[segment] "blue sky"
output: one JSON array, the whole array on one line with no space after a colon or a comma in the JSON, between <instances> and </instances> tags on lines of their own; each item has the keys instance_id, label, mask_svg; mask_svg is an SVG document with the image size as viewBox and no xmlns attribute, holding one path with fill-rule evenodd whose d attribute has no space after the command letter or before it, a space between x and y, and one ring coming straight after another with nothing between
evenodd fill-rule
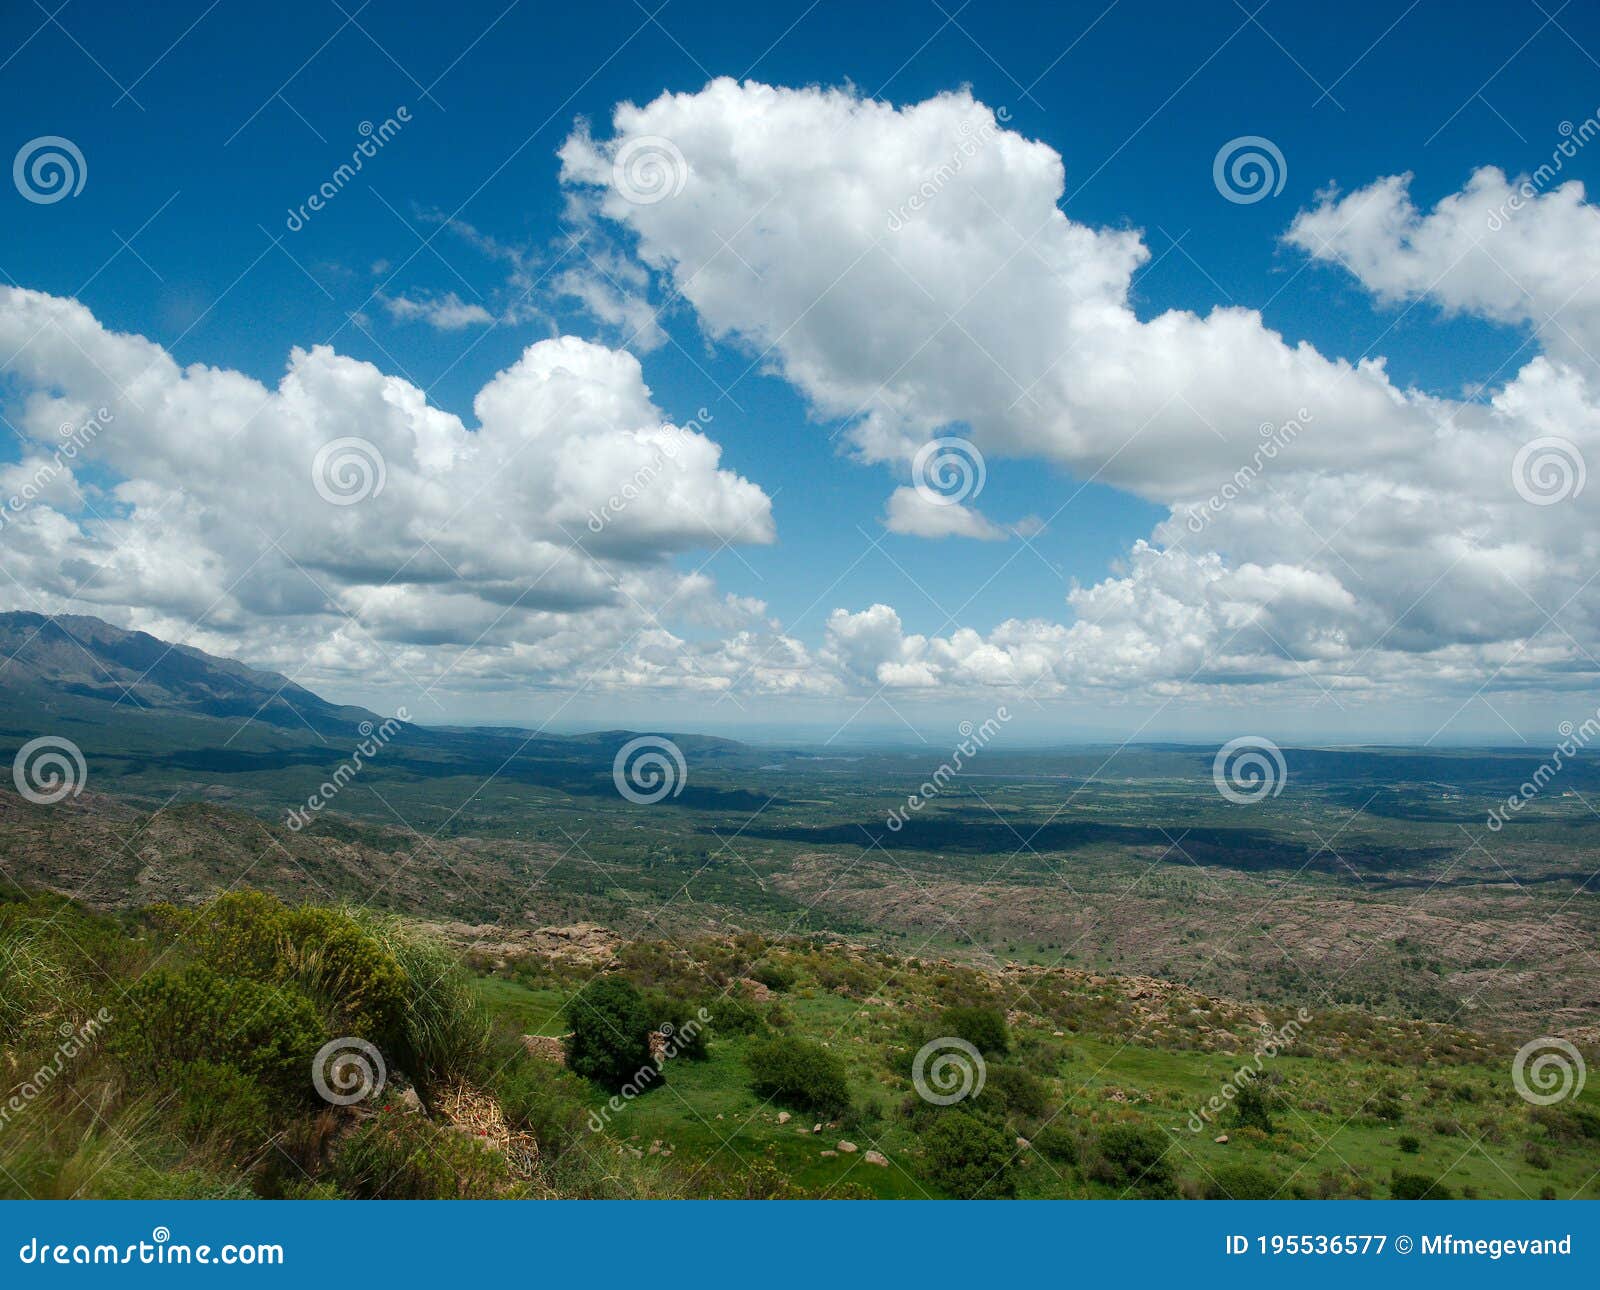
<instances>
[{"instance_id":1,"label":"blue sky","mask_svg":"<svg viewBox=\"0 0 1600 1290\"><path fill-rule=\"evenodd\" d=\"M616 104L698 92L722 75L796 89L838 88L903 107L967 87L977 103L1009 113L1005 128L1062 154L1067 219L1090 229L1136 231L1150 254L1134 272L1128 302L1139 321L1229 304L1261 310L1266 327L1335 361L1383 355L1392 387L1456 399L1505 384L1544 347L1528 325L1420 288L1397 298L1283 240L1298 213L1387 176L1411 173L1410 200L1425 213L1487 165L1514 175L1535 169L1600 102L1600 16L1582 5L1193 3L979 4L548 5L289 3L262 10L227 0L142 9L76 0L62 8L16 4L0 15L0 112L6 156L43 135L70 138L86 162L83 192L55 203L0 197L0 282L82 302L105 329L145 336L174 357L277 384L292 347L323 343L407 381L472 427L474 395L534 342L566 334L616 347L623 334L553 288L584 186L563 181L558 151L581 121L610 140ZM890 459L866 460L811 388L755 362L764 344L728 338L699 303L682 301L658 315L666 337L636 350L655 405L679 423L705 406L722 463L769 496L776 542L673 551L672 566L713 578L719 593L760 600L785 634L820 652L828 613L893 604L903 636L987 635L1009 619L1072 623L1068 589L1114 576L1172 508L1165 493L1098 482L1069 454L987 449L982 514L1002 528L1033 516L1054 518L1025 544L886 532L885 500L906 473ZM706 694L594 684L579 663L569 675L444 690L436 715L579 723L695 712L706 725L917 727L1000 700L944 672L931 684L884 683L881 671L813 697L759 691L705 713ZM1230 710L1258 711L1298 737L1524 736L1585 703L1584 659L1548 660L1555 681L1505 676L1499 712L1483 712L1464 656L1452 685L1431 689L1416 672L1365 678L1344 704L1311 644L1283 644L1299 676L1242 694L1236 677L1215 693ZM1040 729L1128 735L1166 693L1155 675L1030 692L1025 707ZM63 585L11 560L10 607L72 608L171 632L185 615L127 594L67 602ZM1269 138L1286 160L1281 192L1249 205L1224 200L1212 178L1217 149L1239 135ZM410 119L338 196L295 231L285 222L374 125L404 106ZM275 626L259 609L193 621L193 641L295 672L286 656L256 657ZM337 696L377 703L412 682L317 659L302 678ZM1187 691L1147 734L1232 730L1202 691ZM502 320L447 330L402 316L403 303L450 299ZM10 459L30 452L16 412L31 388L60 389L47 375L11 383ZM616 253L641 266L636 228L596 217ZM703 619L672 626L684 640L703 642L731 628ZM127 463L80 468L91 488L131 475ZM1492 631L1407 648L1488 648ZM1580 151L1562 178L1589 178L1597 160ZM396 653L427 642L376 632ZM1389 649L1411 626L1396 621L1376 649ZM1564 597L1531 589L1548 617Z\"/></svg>"}]
</instances>

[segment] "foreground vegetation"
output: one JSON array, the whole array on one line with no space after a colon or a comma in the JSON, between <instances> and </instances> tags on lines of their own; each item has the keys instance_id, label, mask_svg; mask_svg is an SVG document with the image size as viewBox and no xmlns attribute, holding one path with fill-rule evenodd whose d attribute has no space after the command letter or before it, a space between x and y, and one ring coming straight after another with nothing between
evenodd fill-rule
<instances>
[{"instance_id":1,"label":"foreground vegetation","mask_svg":"<svg viewBox=\"0 0 1600 1290\"><path fill-rule=\"evenodd\" d=\"M393 919L242 891L187 910L166 904L113 916L43 893L0 902L0 1053L9 1099L0 1110L0 1195L51 1197L943 1197L1593 1196L1600 1193L1600 1109L1593 1098L1531 1107L1511 1087L1509 1048L1473 1032L1346 1009L1304 1014L1210 999L1161 982L1059 969L985 970L941 960L905 959L828 936L776 940L753 934L625 944L587 958L449 946Z\"/></svg>"}]
</instances>

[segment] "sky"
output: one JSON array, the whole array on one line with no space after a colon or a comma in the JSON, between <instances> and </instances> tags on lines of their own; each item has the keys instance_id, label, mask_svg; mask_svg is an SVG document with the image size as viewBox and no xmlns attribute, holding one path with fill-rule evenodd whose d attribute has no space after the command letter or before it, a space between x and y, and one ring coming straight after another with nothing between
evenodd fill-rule
<instances>
[{"instance_id":1,"label":"sky","mask_svg":"<svg viewBox=\"0 0 1600 1290\"><path fill-rule=\"evenodd\" d=\"M1600 703L1599 483L1584 487L1600 444L1600 221L1584 187L1600 163L1600 14L1577 4L997 3L539 4L173 3L152 8L55 0L0 12L0 152L14 160L0 213L0 608L89 614L281 672L331 698L433 720L928 739L1007 707L1019 739L1225 738L1245 730L1298 741L1551 742Z\"/></svg>"}]
</instances>

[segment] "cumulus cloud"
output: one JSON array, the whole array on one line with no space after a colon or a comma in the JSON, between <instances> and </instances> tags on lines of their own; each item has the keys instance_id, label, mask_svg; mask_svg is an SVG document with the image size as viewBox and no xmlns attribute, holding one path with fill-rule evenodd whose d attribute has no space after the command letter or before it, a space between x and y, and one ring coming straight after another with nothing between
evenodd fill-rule
<instances>
[{"instance_id":1,"label":"cumulus cloud","mask_svg":"<svg viewBox=\"0 0 1600 1290\"><path fill-rule=\"evenodd\" d=\"M32 474L61 432L105 409L103 428L30 504L10 515L4 534L10 607L91 610L168 635L188 635L262 662L336 672L386 665L419 680L447 669L457 681L513 676L577 685L594 667L631 684L725 685L657 615L670 602L677 623L763 628L760 604L720 598L709 580L677 572L671 558L682 551L775 540L770 501L761 487L720 466L721 448L693 418L677 425L654 406L635 357L569 336L537 343L477 393L471 429L408 382L322 346L292 351L280 382L269 387L236 370L180 364L151 340L108 330L80 303L30 290L0 288L0 342L19 392L12 420L25 439L23 462L5 470L0 487Z\"/></svg>"},{"instance_id":2,"label":"cumulus cloud","mask_svg":"<svg viewBox=\"0 0 1600 1290\"><path fill-rule=\"evenodd\" d=\"M977 511L961 503L936 501L915 488L902 486L892 493L886 506L885 527L892 532L929 538L956 536L992 541L1004 539L1008 534Z\"/></svg>"},{"instance_id":3,"label":"cumulus cloud","mask_svg":"<svg viewBox=\"0 0 1600 1290\"><path fill-rule=\"evenodd\" d=\"M1410 206L1404 179L1390 179L1302 214L1287 236L1311 256L1340 262L1387 299L1427 294L1447 307L1538 328L1544 347L1489 398L1465 403L1395 386L1381 357L1339 358L1278 334L1252 309L1175 310L1141 320L1131 303L1132 276L1150 255L1138 231L1087 227L1060 210L1066 164L1053 148L1021 136L965 91L899 107L843 89L786 89L720 78L699 91L616 108L609 138L580 127L562 147L562 176L574 198L623 231L668 293L689 303L711 338L744 348L802 392L819 420L843 422L857 454L904 472L926 442L956 426L989 457L1039 458L1171 508L1171 515L1107 580L1069 593L1070 622L1015 621L932 639L905 632L887 605L831 618L825 654L849 677L883 686L1182 687L1283 681L1329 689L1546 677L1570 685L1594 672L1596 598L1586 588L1596 549L1595 488L1538 507L1518 485L1519 451L1544 434L1559 436L1575 456L1600 462L1591 359L1600 331L1592 307L1597 214L1574 183L1544 193L1491 236L1489 215L1513 190L1499 171L1482 171L1425 217ZM928 506L901 486L885 507L890 529L932 537L998 535L976 511ZM617 186L618 157L643 139L670 140L681 174L648 202Z\"/></svg>"}]
</instances>

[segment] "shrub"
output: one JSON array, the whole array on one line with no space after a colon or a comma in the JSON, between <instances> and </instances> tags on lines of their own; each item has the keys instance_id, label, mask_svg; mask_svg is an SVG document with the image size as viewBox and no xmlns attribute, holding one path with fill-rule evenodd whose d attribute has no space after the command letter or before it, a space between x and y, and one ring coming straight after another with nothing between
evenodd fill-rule
<instances>
[{"instance_id":1,"label":"shrub","mask_svg":"<svg viewBox=\"0 0 1600 1290\"><path fill-rule=\"evenodd\" d=\"M567 1006L567 1021L573 1033L567 1042L567 1064L575 1073L612 1088L619 1088L652 1064L648 1037L654 1021L638 990L621 977L600 977L582 990Z\"/></svg>"},{"instance_id":2,"label":"shrub","mask_svg":"<svg viewBox=\"0 0 1600 1290\"><path fill-rule=\"evenodd\" d=\"M181 1134L192 1143L213 1145L228 1153L247 1152L265 1144L273 1129L267 1094L258 1083L235 1066L203 1060L176 1066L171 1076L174 1093L174 1119Z\"/></svg>"},{"instance_id":3,"label":"shrub","mask_svg":"<svg viewBox=\"0 0 1600 1290\"><path fill-rule=\"evenodd\" d=\"M1049 1090L1043 1081L1022 1066L993 1064L988 1066L982 1100L987 1100L992 1094L1009 1114L1031 1118L1043 1117L1051 1108Z\"/></svg>"},{"instance_id":4,"label":"shrub","mask_svg":"<svg viewBox=\"0 0 1600 1290\"><path fill-rule=\"evenodd\" d=\"M360 1199L482 1199L504 1194L512 1181L504 1158L499 1152L453 1129L436 1127L420 1114L386 1110L366 1120L342 1142L331 1163L331 1174L343 1194Z\"/></svg>"},{"instance_id":5,"label":"shrub","mask_svg":"<svg viewBox=\"0 0 1600 1290\"><path fill-rule=\"evenodd\" d=\"M127 992L112 1031L111 1047L134 1076L165 1080L181 1065L221 1059L279 1095L289 1098L306 1097L313 1091L310 1076L312 1058L326 1036L316 1006L297 990L248 979L228 979L197 963L181 971L158 970L137 981Z\"/></svg>"},{"instance_id":6,"label":"shrub","mask_svg":"<svg viewBox=\"0 0 1600 1290\"><path fill-rule=\"evenodd\" d=\"M407 997L403 1031L396 1058L398 1064L425 1085L472 1079L485 1073L491 1032L489 1017L469 977L456 957L444 946L417 936L393 919L375 919L364 923L365 931L379 943L404 974Z\"/></svg>"},{"instance_id":7,"label":"shrub","mask_svg":"<svg viewBox=\"0 0 1600 1290\"><path fill-rule=\"evenodd\" d=\"M756 1044L747 1055L752 1087L756 1094L826 1115L841 1114L849 1105L849 1090L844 1067L839 1058L818 1044L791 1036L780 1035Z\"/></svg>"},{"instance_id":8,"label":"shrub","mask_svg":"<svg viewBox=\"0 0 1600 1290\"><path fill-rule=\"evenodd\" d=\"M1069 1125L1056 1121L1045 1126L1030 1140L1033 1148L1051 1160L1071 1165L1077 1165L1080 1155L1079 1140Z\"/></svg>"},{"instance_id":9,"label":"shrub","mask_svg":"<svg viewBox=\"0 0 1600 1290\"><path fill-rule=\"evenodd\" d=\"M1010 1167L1015 1151L1005 1131L964 1111L947 1111L939 1116L924 1138L929 1176L943 1190L956 1197L964 1199L1008 1197L1015 1193Z\"/></svg>"},{"instance_id":10,"label":"shrub","mask_svg":"<svg viewBox=\"0 0 1600 1290\"><path fill-rule=\"evenodd\" d=\"M1238 1128L1253 1127L1266 1134L1270 1134L1275 1130L1270 1113L1271 1098L1268 1092L1252 1082L1246 1082L1237 1086L1237 1093L1232 1105L1231 1123Z\"/></svg>"},{"instance_id":11,"label":"shrub","mask_svg":"<svg viewBox=\"0 0 1600 1290\"><path fill-rule=\"evenodd\" d=\"M966 1040L986 1056L1003 1055L1009 1051L1009 1034L1004 1015L996 1009L970 1006L946 1008L940 1019L941 1034L956 1036Z\"/></svg>"},{"instance_id":12,"label":"shrub","mask_svg":"<svg viewBox=\"0 0 1600 1290\"><path fill-rule=\"evenodd\" d=\"M1274 1199L1280 1189L1276 1179L1269 1171L1254 1165L1235 1163L1221 1165L1214 1169L1204 1183L1202 1194L1205 1199L1258 1200Z\"/></svg>"},{"instance_id":13,"label":"shrub","mask_svg":"<svg viewBox=\"0 0 1600 1290\"><path fill-rule=\"evenodd\" d=\"M1551 1168L1552 1164L1551 1158L1541 1145L1531 1141L1524 1144L1523 1156L1526 1162L1533 1168L1544 1170Z\"/></svg>"},{"instance_id":14,"label":"shrub","mask_svg":"<svg viewBox=\"0 0 1600 1290\"><path fill-rule=\"evenodd\" d=\"M767 1010L757 1003L734 995L728 995L718 1000L714 1006L711 1025L713 1032L719 1035L732 1036L752 1034L763 1035L769 1032L771 1027Z\"/></svg>"},{"instance_id":15,"label":"shrub","mask_svg":"<svg viewBox=\"0 0 1600 1290\"><path fill-rule=\"evenodd\" d=\"M1132 1125L1113 1125L1101 1134L1096 1144L1096 1159L1090 1175L1096 1180L1139 1198L1170 1198L1176 1194L1171 1167L1165 1158L1167 1144L1159 1133Z\"/></svg>"},{"instance_id":16,"label":"shrub","mask_svg":"<svg viewBox=\"0 0 1600 1290\"><path fill-rule=\"evenodd\" d=\"M1391 1183L1391 1197L1398 1200L1453 1200L1452 1192L1439 1180L1420 1174L1395 1171Z\"/></svg>"},{"instance_id":17,"label":"shrub","mask_svg":"<svg viewBox=\"0 0 1600 1290\"><path fill-rule=\"evenodd\" d=\"M793 970L768 961L749 972L749 977L775 992L783 993L791 989L797 977Z\"/></svg>"},{"instance_id":18,"label":"shrub","mask_svg":"<svg viewBox=\"0 0 1600 1290\"><path fill-rule=\"evenodd\" d=\"M533 1134L543 1156L562 1156L589 1131L587 1126L590 1113L588 1087L582 1080L551 1062L523 1056L513 1058L501 1068L494 1081L494 1093L510 1126Z\"/></svg>"},{"instance_id":19,"label":"shrub","mask_svg":"<svg viewBox=\"0 0 1600 1290\"><path fill-rule=\"evenodd\" d=\"M1408 1154L1416 1154L1420 1152L1422 1143L1417 1136L1410 1134L1401 1134L1397 1140L1398 1149L1402 1152Z\"/></svg>"},{"instance_id":20,"label":"shrub","mask_svg":"<svg viewBox=\"0 0 1600 1290\"><path fill-rule=\"evenodd\" d=\"M363 1037L383 1048L394 1050L404 1042L411 981L390 953L351 917L333 909L307 906L284 911L281 921L280 955L277 969L280 979L293 980L330 1009L337 1032Z\"/></svg>"}]
</instances>

